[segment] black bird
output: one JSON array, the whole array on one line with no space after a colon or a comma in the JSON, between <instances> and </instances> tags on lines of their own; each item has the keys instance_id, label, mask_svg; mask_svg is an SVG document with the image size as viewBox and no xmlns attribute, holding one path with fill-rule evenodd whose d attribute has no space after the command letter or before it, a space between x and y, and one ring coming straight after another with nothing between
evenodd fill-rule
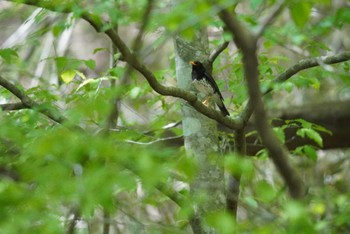
<instances>
[{"instance_id":1,"label":"black bird","mask_svg":"<svg viewBox=\"0 0 350 234\"><path fill-rule=\"evenodd\" d=\"M214 79L211 75L205 68L201 62L197 61L190 61L190 64L192 64L192 81L196 89L206 97L204 102L202 103L208 106L210 98L211 100L211 97L218 106L221 112L224 116L228 116L230 114L229 113L225 106L223 102L223 97Z\"/></svg>"}]
</instances>

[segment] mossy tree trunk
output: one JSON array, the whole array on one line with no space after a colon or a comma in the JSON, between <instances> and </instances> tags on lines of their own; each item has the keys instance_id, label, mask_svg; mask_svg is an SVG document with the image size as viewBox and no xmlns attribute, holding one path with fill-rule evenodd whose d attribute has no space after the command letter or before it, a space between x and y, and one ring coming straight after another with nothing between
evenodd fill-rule
<instances>
[{"instance_id":1,"label":"mossy tree trunk","mask_svg":"<svg viewBox=\"0 0 350 234\"><path fill-rule=\"evenodd\" d=\"M194 157L198 165L198 170L195 178L190 185L191 194L194 202L193 207L195 213L190 223L194 233L215 233L215 231L208 226L204 220L208 214L220 211L224 211L226 203L225 198L225 186L223 164L224 157L219 152L218 140L216 122L206 117L195 110L187 102L182 102L181 110L183 115L182 123L185 142L185 147L188 157ZM191 82L191 67L188 61L195 60L204 61L208 60L208 47L207 36L205 32L201 32L197 38L204 38L204 40L195 39L195 42L188 42L179 37L175 38L175 43L176 53L175 57L176 61L176 74L178 85L182 89L194 91Z\"/></svg>"}]
</instances>

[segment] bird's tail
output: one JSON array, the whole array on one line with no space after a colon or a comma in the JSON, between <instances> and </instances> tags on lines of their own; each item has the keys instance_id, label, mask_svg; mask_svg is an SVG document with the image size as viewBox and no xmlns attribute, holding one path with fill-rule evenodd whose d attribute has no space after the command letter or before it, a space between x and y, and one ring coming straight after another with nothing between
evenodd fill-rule
<instances>
[{"instance_id":1,"label":"bird's tail","mask_svg":"<svg viewBox=\"0 0 350 234\"><path fill-rule=\"evenodd\" d=\"M222 101L218 103L217 104L221 112L224 116L229 116L229 113L223 102Z\"/></svg>"}]
</instances>

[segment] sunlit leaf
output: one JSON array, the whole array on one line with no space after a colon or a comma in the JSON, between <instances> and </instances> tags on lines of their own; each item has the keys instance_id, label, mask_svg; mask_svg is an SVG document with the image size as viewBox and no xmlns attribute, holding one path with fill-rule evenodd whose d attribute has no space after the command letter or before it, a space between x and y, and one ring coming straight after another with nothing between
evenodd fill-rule
<instances>
[{"instance_id":1,"label":"sunlit leaf","mask_svg":"<svg viewBox=\"0 0 350 234\"><path fill-rule=\"evenodd\" d=\"M289 8L290 10L291 15L294 22L297 26L302 27L308 22L311 13L312 5L307 1L292 1L292 2Z\"/></svg>"},{"instance_id":2,"label":"sunlit leaf","mask_svg":"<svg viewBox=\"0 0 350 234\"><path fill-rule=\"evenodd\" d=\"M95 84L100 82L101 81L110 79L107 77L102 77L98 78L93 79L93 78L86 79L77 87L76 91L80 90L83 87L89 84Z\"/></svg>"},{"instance_id":3,"label":"sunlit leaf","mask_svg":"<svg viewBox=\"0 0 350 234\"><path fill-rule=\"evenodd\" d=\"M65 70L67 71L63 71L60 75L62 80L66 83L70 83L74 78L77 73L76 74L76 70Z\"/></svg>"},{"instance_id":4,"label":"sunlit leaf","mask_svg":"<svg viewBox=\"0 0 350 234\"><path fill-rule=\"evenodd\" d=\"M76 72L76 76L77 75L83 79L86 79L86 76L81 72L77 70L73 70Z\"/></svg>"}]
</instances>

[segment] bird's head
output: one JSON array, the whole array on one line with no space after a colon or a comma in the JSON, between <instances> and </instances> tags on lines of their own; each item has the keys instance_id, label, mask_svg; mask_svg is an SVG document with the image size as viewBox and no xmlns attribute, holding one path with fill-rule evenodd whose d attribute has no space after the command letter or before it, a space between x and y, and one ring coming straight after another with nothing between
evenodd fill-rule
<instances>
[{"instance_id":1,"label":"bird's head","mask_svg":"<svg viewBox=\"0 0 350 234\"><path fill-rule=\"evenodd\" d=\"M201 62L197 61L190 61L191 66L192 64L192 69L200 73L201 73L205 72L205 68L203 64Z\"/></svg>"}]
</instances>

